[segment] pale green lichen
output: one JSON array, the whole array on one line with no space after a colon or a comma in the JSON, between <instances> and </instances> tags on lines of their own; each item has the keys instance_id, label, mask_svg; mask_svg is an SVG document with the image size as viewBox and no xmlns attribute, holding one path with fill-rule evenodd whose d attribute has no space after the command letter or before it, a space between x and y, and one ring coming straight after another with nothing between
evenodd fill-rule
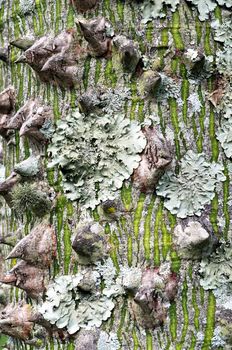
<instances>
[{"instance_id":1,"label":"pale green lichen","mask_svg":"<svg viewBox=\"0 0 232 350\"><path fill-rule=\"evenodd\" d=\"M63 180L64 190L68 198L72 200L78 200L87 208L93 208L101 202L115 198L117 194L117 190L121 188L124 180L129 178L141 160L140 155L146 144L146 140L141 130L141 126L135 121L131 121L120 114L114 115L105 115L100 117L95 115L84 115L76 111L63 120L59 121L49 151L52 157L52 161L49 167L59 166L63 173Z\"/></svg>"},{"instance_id":2,"label":"pale green lichen","mask_svg":"<svg viewBox=\"0 0 232 350\"><path fill-rule=\"evenodd\" d=\"M216 132L217 139L220 141L222 147L223 147L226 157L231 158L232 156L232 86L229 86L228 90L224 96L219 108L218 107L219 113L220 117L221 115L220 125Z\"/></svg>"},{"instance_id":3,"label":"pale green lichen","mask_svg":"<svg viewBox=\"0 0 232 350\"><path fill-rule=\"evenodd\" d=\"M162 18L166 16L164 11L163 10L164 6L166 5L171 7L171 11L174 12L175 12L178 4L179 4L179 0L145 0L142 6L143 16L143 23L147 23L147 22L157 18Z\"/></svg>"},{"instance_id":4,"label":"pale green lichen","mask_svg":"<svg viewBox=\"0 0 232 350\"><path fill-rule=\"evenodd\" d=\"M181 162L181 167L178 175L169 171L162 177L157 187L157 195L165 197L164 205L172 214L176 214L178 217L183 218L194 215L201 215L201 211L207 203L208 205L215 196L214 190L217 183L226 179L223 173L223 166L215 162L211 163L207 162L203 154L196 154L191 150L186 153Z\"/></svg>"},{"instance_id":5,"label":"pale green lichen","mask_svg":"<svg viewBox=\"0 0 232 350\"><path fill-rule=\"evenodd\" d=\"M226 286L231 289L232 285L232 248L231 244L227 243L228 244L222 244L209 258L202 261L200 265L200 269L199 271L202 275L200 283L204 289L209 290L219 289Z\"/></svg>"},{"instance_id":6,"label":"pale green lichen","mask_svg":"<svg viewBox=\"0 0 232 350\"><path fill-rule=\"evenodd\" d=\"M232 21L231 16L230 18L226 18L226 20L221 24L217 21L213 23L212 27L215 29L215 33L214 40L223 43L223 50L217 50L216 57L216 62L218 71L223 74L230 76L231 75L232 67L232 32L231 34Z\"/></svg>"},{"instance_id":7,"label":"pale green lichen","mask_svg":"<svg viewBox=\"0 0 232 350\"><path fill-rule=\"evenodd\" d=\"M199 18L202 22L203 21L209 18L209 15L216 9L217 5L225 6L229 9L232 5L232 1L230 0L191 0L191 4L192 3L197 7L199 14Z\"/></svg>"},{"instance_id":8,"label":"pale green lichen","mask_svg":"<svg viewBox=\"0 0 232 350\"><path fill-rule=\"evenodd\" d=\"M180 1L181 0L145 0L143 4L142 3L143 18L142 22L145 23L154 19L158 18L162 18L166 16L164 9L165 6L170 6L172 12L175 12ZM228 8L232 8L232 0L189 0L189 2L196 6L198 10L199 14L199 20L203 21L208 19L210 14L216 9L217 5L225 6Z\"/></svg>"},{"instance_id":9,"label":"pale green lichen","mask_svg":"<svg viewBox=\"0 0 232 350\"><path fill-rule=\"evenodd\" d=\"M21 216L27 211L34 213L37 217L42 217L50 211L51 207L51 202L48 197L47 194L37 189L37 186L26 183L27 184L18 185L12 192L12 207L16 214L16 215Z\"/></svg>"},{"instance_id":10,"label":"pale green lichen","mask_svg":"<svg viewBox=\"0 0 232 350\"><path fill-rule=\"evenodd\" d=\"M47 290L45 302L39 307L39 311L46 320L60 328L67 328L68 334L75 334L80 328L89 329L101 326L102 322L107 320L111 315L111 313L115 305L112 298L123 293L121 286L117 284L116 271L111 260L109 259L102 265L99 263L91 273L90 277L88 271L88 278L93 280L95 286L93 290L83 290L83 284L82 282L85 277L86 271L84 270L73 276L70 275L57 277Z\"/></svg>"}]
</instances>

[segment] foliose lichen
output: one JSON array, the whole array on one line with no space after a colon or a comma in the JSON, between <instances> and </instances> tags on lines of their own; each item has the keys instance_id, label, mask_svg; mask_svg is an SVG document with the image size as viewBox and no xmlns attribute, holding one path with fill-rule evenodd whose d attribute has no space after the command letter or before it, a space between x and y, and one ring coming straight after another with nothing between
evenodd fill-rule
<instances>
[{"instance_id":1,"label":"foliose lichen","mask_svg":"<svg viewBox=\"0 0 232 350\"><path fill-rule=\"evenodd\" d=\"M223 147L225 154L228 158L232 158L232 85L230 86L229 86L218 109L219 110L219 114L221 117L220 125L216 132L217 139L220 141L222 147Z\"/></svg>"},{"instance_id":2,"label":"foliose lichen","mask_svg":"<svg viewBox=\"0 0 232 350\"><path fill-rule=\"evenodd\" d=\"M216 62L218 71L223 74L229 76L231 75L232 65L232 35L231 33L232 19L229 17L225 19L221 25L219 21L215 21L212 26L215 30L215 33L214 40L219 42L223 44L223 49L221 50L217 50L216 57ZM232 1L230 5L231 7L232 5Z\"/></svg>"},{"instance_id":3,"label":"foliose lichen","mask_svg":"<svg viewBox=\"0 0 232 350\"><path fill-rule=\"evenodd\" d=\"M201 262L199 271L202 275L200 283L203 288L207 290L212 290L219 289L226 286L231 289L232 285L232 255L231 242L221 244L219 248L207 259L205 259Z\"/></svg>"},{"instance_id":4,"label":"foliose lichen","mask_svg":"<svg viewBox=\"0 0 232 350\"><path fill-rule=\"evenodd\" d=\"M95 280L96 290L82 292L81 283L85 275L85 271L84 270L73 276L70 275L57 277L49 288L46 293L46 301L39 307L39 311L46 320L60 328L64 328L66 327L69 334L75 334L80 328L89 329L96 327L100 327L103 321L107 320L111 316L111 312L115 305L113 301L113 297L122 293L120 286L116 282L116 271L110 259L105 262L104 266L100 264L92 271L92 276ZM100 284L104 280L104 287Z\"/></svg>"},{"instance_id":5,"label":"foliose lichen","mask_svg":"<svg viewBox=\"0 0 232 350\"><path fill-rule=\"evenodd\" d=\"M199 18L202 22L203 21L209 18L210 13L216 9L217 5L225 6L229 9L232 5L232 1L230 0L191 0L191 4L192 3L197 7L199 14Z\"/></svg>"},{"instance_id":6,"label":"foliose lichen","mask_svg":"<svg viewBox=\"0 0 232 350\"><path fill-rule=\"evenodd\" d=\"M143 18L142 22L145 23L152 20L152 19L161 18L165 17L165 13L163 12L163 8L166 4L167 5L171 6L171 11L174 12L175 12L176 9L178 4L179 4L179 0L163 0L159 1L155 0L145 0L143 6L142 4Z\"/></svg>"},{"instance_id":7,"label":"foliose lichen","mask_svg":"<svg viewBox=\"0 0 232 350\"><path fill-rule=\"evenodd\" d=\"M200 216L202 210L207 203L208 205L214 197L215 193L214 192L216 184L226 179L223 173L223 166L215 162L210 163L206 161L204 154L202 153L197 154L190 150L186 153L181 162L181 167L178 175L172 172L166 172L159 182L157 189L157 195L165 197L164 205L172 214L176 214L177 217L184 218L188 216L196 215Z\"/></svg>"},{"instance_id":8,"label":"foliose lichen","mask_svg":"<svg viewBox=\"0 0 232 350\"><path fill-rule=\"evenodd\" d=\"M141 159L139 153L143 150L146 145L146 139L142 132L139 124L135 121L131 121L120 114L99 116L93 115L84 115L76 111L63 120L59 121L49 149L52 159L49 167L58 166L62 170L64 190L68 198L72 200L78 200L87 208L93 208L101 202L115 198L117 194L117 190L122 186L124 180L129 178L135 168L137 168Z\"/></svg>"}]
</instances>

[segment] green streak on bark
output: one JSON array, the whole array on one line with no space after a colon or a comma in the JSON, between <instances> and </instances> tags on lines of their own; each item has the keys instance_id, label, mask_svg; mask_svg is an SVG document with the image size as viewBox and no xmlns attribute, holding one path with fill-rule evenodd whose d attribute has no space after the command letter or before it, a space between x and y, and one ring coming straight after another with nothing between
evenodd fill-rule
<instances>
[{"instance_id":1,"label":"green streak on bark","mask_svg":"<svg viewBox=\"0 0 232 350\"><path fill-rule=\"evenodd\" d=\"M134 235L136 239L137 241L139 236L140 223L142 216L143 209L144 203L146 196L144 193L141 193L139 199L137 203L137 206L134 215L133 228L134 226Z\"/></svg>"},{"instance_id":2,"label":"green streak on bark","mask_svg":"<svg viewBox=\"0 0 232 350\"><path fill-rule=\"evenodd\" d=\"M218 141L215 134L215 121L213 107L211 106L210 105L209 123L209 135L211 143L212 161L216 161L215 162L218 160L219 152L219 148Z\"/></svg>"},{"instance_id":3,"label":"green streak on bark","mask_svg":"<svg viewBox=\"0 0 232 350\"><path fill-rule=\"evenodd\" d=\"M168 213L168 217L170 226L172 230L174 230L176 223L176 217L172 214L169 212Z\"/></svg>"},{"instance_id":4,"label":"green streak on bark","mask_svg":"<svg viewBox=\"0 0 232 350\"><path fill-rule=\"evenodd\" d=\"M156 215L154 229L154 264L155 266L159 266L160 264L160 259L159 242L159 227L161 226L162 222L163 206L163 202L161 201L158 206L158 208L156 212Z\"/></svg>"},{"instance_id":5,"label":"green streak on bark","mask_svg":"<svg viewBox=\"0 0 232 350\"><path fill-rule=\"evenodd\" d=\"M200 327L199 318L200 313L199 308L197 301L197 295L196 288L197 287L193 286L192 291L192 304L194 311L194 322L195 328L198 332L199 330L199 325Z\"/></svg>"},{"instance_id":6,"label":"green streak on bark","mask_svg":"<svg viewBox=\"0 0 232 350\"><path fill-rule=\"evenodd\" d=\"M64 245L64 274L68 274L69 272L70 259L72 254L71 236L71 232L67 223L67 221L64 225L63 239Z\"/></svg>"},{"instance_id":7,"label":"green streak on bark","mask_svg":"<svg viewBox=\"0 0 232 350\"><path fill-rule=\"evenodd\" d=\"M109 14L109 16L108 16L113 25L115 24L115 17L113 9L112 11L111 1L109 0L104 0L104 3L103 8L105 7L107 10Z\"/></svg>"},{"instance_id":8,"label":"green streak on bark","mask_svg":"<svg viewBox=\"0 0 232 350\"><path fill-rule=\"evenodd\" d=\"M214 11L215 18L219 20L220 24L222 23L222 13L220 5L219 7L218 5Z\"/></svg>"},{"instance_id":9,"label":"green streak on bark","mask_svg":"<svg viewBox=\"0 0 232 350\"><path fill-rule=\"evenodd\" d=\"M140 347L139 341L137 336L135 328L133 328L132 334L134 346L133 345L133 350L138 350Z\"/></svg>"},{"instance_id":10,"label":"green streak on bark","mask_svg":"<svg viewBox=\"0 0 232 350\"><path fill-rule=\"evenodd\" d=\"M75 345L71 340L71 343L69 339L69 343L67 347L67 350L75 350Z\"/></svg>"},{"instance_id":11,"label":"green streak on bark","mask_svg":"<svg viewBox=\"0 0 232 350\"><path fill-rule=\"evenodd\" d=\"M213 336L214 330L215 320L216 300L214 295L212 291L209 291L208 301L207 314L206 329L205 327L204 339L203 344L201 348L203 350L207 350L211 349L211 341Z\"/></svg>"},{"instance_id":12,"label":"green streak on bark","mask_svg":"<svg viewBox=\"0 0 232 350\"><path fill-rule=\"evenodd\" d=\"M42 4L40 0L35 0L35 6L38 18L39 24L39 31L40 33L38 34L43 34L45 31L44 26L43 11Z\"/></svg>"},{"instance_id":13,"label":"green streak on bark","mask_svg":"<svg viewBox=\"0 0 232 350\"><path fill-rule=\"evenodd\" d=\"M188 290L188 286L186 278L185 279L182 286L182 294L181 292L182 301L181 299L183 314L183 326L180 343L177 344L176 349L177 350L181 350L183 347L187 332L189 323L188 304L188 293L187 295Z\"/></svg>"},{"instance_id":14,"label":"green streak on bark","mask_svg":"<svg viewBox=\"0 0 232 350\"><path fill-rule=\"evenodd\" d=\"M171 257L171 270L174 272L178 273L180 269L181 265L181 260L178 255L176 251L174 250L172 250L170 255Z\"/></svg>"},{"instance_id":15,"label":"green streak on bark","mask_svg":"<svg viewBox=\"0 0 232 350\"><path fill-rule=\"evenodd\" d=\"M192 333L191 343L189 349L187 350L194 350L196 345L196 338L194 334Z\"/></svg>"},{"instance_id":16,"label":"green streak on bark","mask_svg":"<svg viewBox=\"0 0 232 350\"><path fill-rule=\"evenodd\" d=\"M106 64L105 71L105 78L109 85L113 88L116 86L117 80L117 76L113 67L112 60L113 59L108 59Z\"/></svg>"},{"instance_id":17,"label":"green streak on bark","mask_svg":"<svg viewBox=\"0 0 232 350\"><path fill-rule=\"evenodd\" d=\"M160 124L163 135L165 135L165 126L166 128L165 118L163 118L162 110L160 102L158 102L158 115L160 120Z\"/></svg>"},{"instance_id":18,"label":"green streak on bark","mask_svg":"<svg viewBox=\"0 0 232 350\"><path fill-rule=\"evenodd\" d=\"M153 206L154 208L155 197L153 196L147 210L147 213L144 224L144 234L143 241L145 256L145 258L148 262L150 259L150 248L151 230L151 221Z\"/></svg>"},{"instance_id":19,"label":"green streak on bark","mask_svg":"<svg viewBox=\"0 0 232 350\"><path fill-rule=\"evenodd\" d=\"M152 333L151 335L150 331L147 330L146 333L146 350L153 350Z\"/></svg>"},{"instance_id":20,"label":"green streak on bark","mask_svg":"<svg viewBox=\"0 0 232 350\"><path fill-rule=\"evenodd\" d=\"M181 89L181 93L183 102L182 113L185 124L187 124L187 118L188 104L188 100L187 100L189 96L189 81L186 79L184 79L182 83Z\"/></svg>"},{"instance_id":21,"label":"green streak on bark","mask_svg":"<svg viewBox=\"0 0 232 350\"><path fill-rule=\"evenodd\" d=\"M204 45L205 53L208 57L208 55L212 55L211 42L210 43L211 28L210 23L211 22L207 21L205 23L205 28Z\"/></svg>"},{"instance_id":22,"label":"green streak on bark","mask_svg":"<svg viewBox=\"0 0 232 350\"><path fill-rule=\"evenodd\" d=\"M124 19L124 6L121 0L117 0L117 12L120 20L123 25Z\"/></svg>"},{"instance_id":23,"label":"green streak on bark","mask_svg":"<svg viewBox=\"0 0 232 350\"><path fill-rule=\"evenodd\" d=\"M20 160L20 141L19 132L20 131L16 130L15 135L15 148L16 162L18 163Z\"/></svg>"},{"instance_id":24,"label":"green streak on bark","mask_svg":"<svg viewBox=\"0 0 232 350\"><path fill-rule=\"evenodd\" d=\"M196 15L195 26L197 37L197 43L199 46L202 36L202 23Z\"/></svg>"},{"instance_id":25,"label":"green streak on bark","mask_svg":"<svg viewBox=\"0 0 232 350\"><path fill-rule=\"evenodd\" d=\"M144 120L144 111L143 113L144 106L144 102L142 99L140 102L139 100L138 111L138 120L141 122L145 121Z\"/></svg>"},{"instance_id":26,"label":"green streak on bark","mask_svg":"<svg viewBox=\"0 0 232 350\"><path fill-rule=\"evenodd\" d=\"M196 142L197 143L198 137L198 131L196 123L196 117L194 112L191 118L193 132L194 138ZM197 149L198 149L198 145L197 145ZM199 153L199 150L198 151Z\"/></svg>"},{"instance_id":27,"label":"green streak on bark","mask_svg":"<svg viewBox=\"0 0 232 350\"><path fill-rule=\"evenodd\" d=\"M174 139L176 151L176 155L177 159L179 159L181 158L180 151L180 146L178 138L179 132L180 132L179 125L177 110L177 100L172 97L170 98L169 99L169 105L171 117L171 121L174 129Z\"/></svg>"},{"instance_id":28,"label":"green streak on bark","mask_svg":"<svg viewBox=\"0 0 232 350\"><path fill-rule=\"evenodd\" d=\"M174 41L174 42L176 49L180 50L184 50L184 44L179 30L180 28L180 16L178 11L175 11L172 16L172 26L171 31Z\"/></svg>"},{"instance_id":29,"label":"green streak on bark","mask_svg":"<svg viewBox=\"0 0 232 350\"><path fill-rule=\"evenodd\" d=\"M171 243L172 241L170 232L168 232L168 230L164 220L162 220L161 228L162 234L162 254L163 260L166 260L168 252L169 252L171 247Z\"/></svg>"},{"instance_id":30,"label":"green streak on bark","mask_svg":"<svg viewBox=\"0 0 232 350\"><path fill-rule=\"evenodd\" d=\"M13 20L14 26L14 33L15 37L19 37L20 36L20 32L19 19L16 17L18 17L19 9L19 1L17 0L15 0L12 5L12 17L15 19Z\"/></svg>"},{"instance_id":31,"label":"green streak on bark","mask_svg":"<svg viewBox=\"0 0 232 350\"><path fill-rule=\"evenodd\" d=\"M117 336L120 342L122 339L122 332L124 325L126 317L127 311L127 302L125 299L121 308L120 315L120 321L119 326L117 332Z\"/></svg>"},{"instance_id":32,"label":"green streak on bark","mask_svg":"<svg viewBox=\"0 0 232 350\"><path fill-rule=\"evenodd\" d=\"M102 60L97 60L96 62L95 71L95 75L94 79L96 86L98 82L101 75L102 64Z\"/></svg>"},{"instance_id":33,"label":"green streak on bark","mask_svg":"<svg viewBox=\"0 0 232 350\"><path fill-rule=\"evenodd\" d=\"M64 195L60 195L57 199L55 210L56 215L57 227L57 245L58 259L60 266L62 262L62 254L61 247L62 235L61 237L63 226L63 218L64 210L66 203L66 199Z\"/></svg>"},{"instance_id":34,"label":"green streak on bark","mask_svg":"<svg viewBox=\"0 0 232 350\"><path fill-rule=\"evenodd\" d=\"M152 43L153 33L153 28L154 30L153 25L153 23L152 22L148 22L146 28L146 38L148 43Z\"/></svg>"},{"instance_id":35,"label":"green streak on bark","mask_svg":"<svg viewBox=\"0 0 232 350\"><path fill-rule=\"evenodd\" d=\"M174 301L172 302L171 303L169 309L169 315L170 323L169 327L172 340L174 342L177 336L177 319L176 302Z\"/></svg>"},{"instance_id":36,"label":"green streak on bark","mask_svg":"<svg viewBox=\"0 0 232 350\"><path fill-rule=\"evenodd\" d=\"M224 238L227 239L228 237L228 232L230 224L230 218L228 201L230 196L230 179L227 164L228 163L224 162L224 174L226 178L226 179L223 183L223 212L225 220L224 234Z\"/></svg>"},{"instance_id":37,"label":"green streak on bark","mask_svg":"<svg viewBox=\"0 0 232 350\"><path fill-rule=\"evenodd\" d=\"M91 57L88 56L85 61L84 65L83 78L82 76L83 83L85 90L87 89L88 85L88 80L90 68L91 61Z\"/></svg>"},{"instance_id":38,"label":"green streak on bark","mask_svg":"<svg viewBox=\"0 0 232 350\"><path fill-rule=\"evenodd\" d=\"M132 199L132 185L130 184L126 184L124 183L121 190L121 198L124 206L127 211L129 211L131 209Z\"/></svg>"},{"instance_id":39,"label":"green streak on bark","mask_svg":"<svg viewBox=\"0 0 232 350\"><path fill-rule=\"evenodd\" d=\"M133 254L133 242L131 234L128 234L127 241L127 257L128 265L131 266L132 266Z\"/></svg>"},{"instance_id":40,"label":"green streak on bark","mask_svg":"<svg viewBox=\"0 0 232 350\"><path fill-rule=\"evenodd\" d=\"M75 23L75 14L74 10L72 6L69 6L69 8L67 16L67 27L68 29L74 27Z\"/></svg>"},{"instance_id":41,"label":"green streak on bark","mask_svg":"<svg viewBox=\"0 0 232 350\"><path fill-rule=\"evenodd\" d=\"M24 76L21 72L21 68L18 64L17 69L17 74L19 81L18 92L17 97L18 103L20 106L23 100L24 90ZM24 72L24 69L23 70Z\"/></svg>"},{"instance_id":42,"label":"green streak on bark","mask_svg":"<svg viewBox=\"0 0 232 350\"><path fill-rule=\"evenodd\" d=\"M203 150L203 137L205 129L204 125L205 113L206 113L205 102L202 93L201 87L199 84L198 92L198 96L201 103L201 109L199 115L199 119L200 131L199 136L197 140L197 146L198 152L202 152Z\"/></svg>"},{"instance_id":43,"label":"green streak on bark","mask_svg":"<svg viewBox=\"0 0 232 350\"><path fill-rule=\"evenodd\" d=\"M112 248L110 252L110 255L114 265L118 273L120 270L117 257L117 253L119 246L119 242L117 236L115 232L111 233L110 231L110 235L109 242Z\"/></svg>"},{"instance_id":44,"label":"green streak on bark","mask_svg":"<svg viewBox=\"0 0 232 350\"><path fill-rule=\"evenodd\" d=\"M56 5L55 20L55 32L58 32L59 31L59 27L61 16L61 2L60 0L56 0Z\"/></svg>"},{"instance_id":45,"label":"green streak on bark","mask_svg":"<svg viewBox=\"0 0 232 350\"><path fill-rule=\"evenodd\" d=\"M210 221L212 225L213 229L216 234L218 234L218 225L217 221L218 209L218 195L215 191L215 195L211 202L211 208L210 217Z\"/></svg>"},{"instance_id":46,"label":"green streak on bark","mask_svg":"<svg viewBox=\"0 0 232 350\"><path fill-rule=\"evenodd\" d=\"M4 19L4 5L2 5L2 7L0 9L0 30L3 30L4 26L3 17Z\"/></svg>"},{"instance_id":47,"label":"green streak on bark","mask_svg":"<svg viewBox=\"0 0 232 350\"><path fill-rule=\"evenodd\" d=\"M54 120L57 121L60 117L59 103L59 99L58 90L55 86L54 88L53 99L53 106Z\"/></svg>"},{"instance_id":48,"label":"green streak on bark","mask_svg":"<svg viewBox=\"0 0 232 350\"><path fill-rule=\"evenodd\" d=\"M30 154L30 150L29 141L27 137L25 137L24 140L23 144L24 146L24 157L25 159L29 158Z\"/></svg>"},{"instance_id":49,"label":"green streak on bark","mask_svg":"<svg viewBox=\"0 0 232 350\"><path fill-rule=\"evenodd\" d=\"M204 303L205 291L204 291L203 287L200 287L200 299L202 306Z\"/></svg>"}]
</instances>

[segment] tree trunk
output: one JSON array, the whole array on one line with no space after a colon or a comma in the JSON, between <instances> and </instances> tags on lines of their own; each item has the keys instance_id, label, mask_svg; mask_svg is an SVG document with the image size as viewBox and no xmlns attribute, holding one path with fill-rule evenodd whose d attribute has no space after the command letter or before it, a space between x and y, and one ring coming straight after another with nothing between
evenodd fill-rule
<instances>
[{"instance_id":1,"label":"tree trunk","mask_svg":"<svg viewBox=\"0 0 232 350\"><path fill-rule=\"evenodd\" d=\"M1 182L1 220L0 243L0 273L1 278L21 260L15 258L26 258L21 254L12 254L12 259L5 259L20 240L42 223L54 229L57 243L55 251L50 250L53 261L49 268L49 281L60 275L74 275L86 268L81 259L85 243L80 226L86 219L96 222L104 229L104 234L98 239L103 242L102 255L103 261L108 261L104 254L109 256L119 278L130 279L129 286L121 282L123 291L112 296L114 308L101 324L86 331L82 326L80 331L70 335L66 328L58 329L37 326L24 338L18 336L11 338L0 322L0 349L34 349L41 344L41 349L126 349L168 350L175 349L230 349L229 343L220 335L221 344L215 345L215 329L221 326L220 320L231 321L231 310L220 309L213 288L204 288L201 282L200 263L216 250L222 237L230 242L230 184L231 172L230 159L217 135L221 125L221 104L231 77L217 72L216 54L224 48L217 39L212 24L215 19L224 24L231 9L217 5L208 15L208 19L202 20L196 7L189 1L176 1L177 7L163 4L162 15L152 15L151 8L143 13L143 6L162 2L126 0L102 0L85 8L84 1L51 0L0 0L0 35L2 48L0 52L0 92L11 85L15 90L15 107L13 111L1 113L1 117L9 114L11 118L31 98L41 98L43 103L52 108L48 117L53 113L55 123L79 108L82 114L90 112L98 114L83 98L85 92L92 94L101 90L113 95L120 108L114 113L137 122L147 143L146 153L142 159L145 163L150 151L148 132L144 125L150 117L157 133L167 142L165 151L170 158L151 181L136 171L125 179L119 190L117 199L97 206L92 210L85 210L83 201L71 201L63 189L62 178L66 176L66 170L47 167L49 155L48 149L53 141L45 142L40 132L43 119L33 135L10 129L1 121L2 148ZM221 165L221 180L214 184L210 199L201 209L182 216L167 207L167 198L157 185L166 170L180 175L186 153L191 150L196 154L202 153L207 164L215 162ZM44 35L54 36L69 28L78 28L75 35L79 42L76 54L77 70L68 77L58 72L51 79L50 70L42 74L26 64L15 62L24 51L19 48L29 49L38 38ZM35 241L36 269L36 287L30 287L31 294L15 286L0 284L0 311L11 303L17 306L21 300L37 309L37 305L42 302L39 286L39 273L44 274L43 248L36 253L37 245L49 244L54 238L52 232L46 230L46 240L43 235ZM39 214L34 203L26 208L15 208L15 189L19 184L25 188L36 185L43 193L49 194L49 203L41 202L46 213ZM193 220L208 233L206 242L202 245L198 235L197 245L193 243L184 250L175 233L179 224L184 229ZM108 20L107 34L95 40L93 27L87 32L84 21L101 16ZM16 169L15 165L32 156L40 156L42 170L28 175ZM100 112L112 116L117 107L113 105ZM95 256L90 254L90 270L96 270ZM9 176L13 176L10 181L10 188L2 188L2 184ZM32 271L26 270L26 279L29 284ZM78 231L81 237L75 245L74 239ZM141 272L140 285L133 285ZM32 264L29 258L20 268L26 269L24 264ZM120 40L119 35L125 36L130 42ZM183 185L191 188L191 175L188 182ZM181 190L176 195L175 202L179 201ZM102 275L102 289L107 282ZM81 21L80 25L74 22L77 17ZM154 142L155 137L152 133L150 143ZM81 299L88 292L82 290ZM156 280L159 276L161 280L159 287ZM209 164L207 172L213 171ZM143 20L148 11L147 20ZM198 55L197 59L190 56Z\"/></svg>"}]
</instances>

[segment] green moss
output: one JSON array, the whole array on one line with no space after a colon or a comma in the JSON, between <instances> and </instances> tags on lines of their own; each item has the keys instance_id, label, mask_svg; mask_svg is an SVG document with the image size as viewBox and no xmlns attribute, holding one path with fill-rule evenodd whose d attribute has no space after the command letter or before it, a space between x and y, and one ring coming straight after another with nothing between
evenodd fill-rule
<instances>
[{"instance_id":1,"label":"green moss","mask_svg":"<svg viewBox=\"0 0 232 350\"><path fill-rule=\"evenodd\" d=\"M195 27L197 35L197 44L199 45L201 41L202 35L202 23L199 19L197 15L195 18Z\"/></svg>"},{"instance_id":2,"label":"green moss","mask_svg":"<svg viewBox=\"0 0 232 350\"><path fill-rule=\"evenodd\" d=\"M27 212L32 212L35 216L42 217L50 211L51 207L51 202L47 197L46 193L36 189L38 188L34 185L26 184L24 185L19 185L13 190L12 195L12 206L17 215L20 216Z\"/></svg>"}]
</instances>

